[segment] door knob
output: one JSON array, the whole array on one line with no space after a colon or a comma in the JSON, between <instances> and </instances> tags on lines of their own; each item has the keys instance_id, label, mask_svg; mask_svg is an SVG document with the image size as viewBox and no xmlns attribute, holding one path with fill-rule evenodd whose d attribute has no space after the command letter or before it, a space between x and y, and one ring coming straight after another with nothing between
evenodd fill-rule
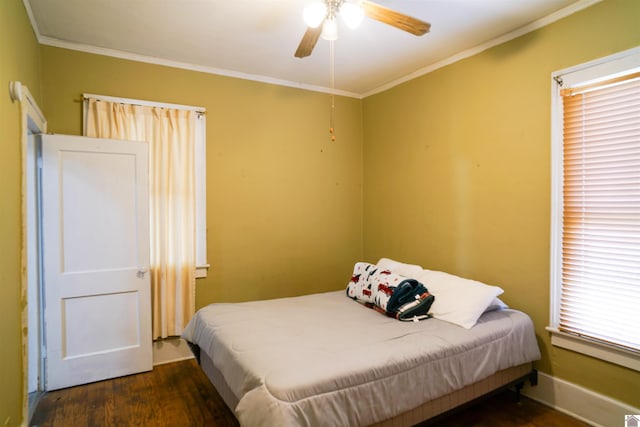
<instances>
[{"instance_id":1,"label":"door knob","mask_svg":"<svg viewBox=\"0 0 640 427\"><path fill-rule=\"evenodd\" d=\"M139 278L143 278L144 276L148 271L148 269L143 267L141 268L139 268L137 272L137 277Z\"/></svg>"}]
</instances>

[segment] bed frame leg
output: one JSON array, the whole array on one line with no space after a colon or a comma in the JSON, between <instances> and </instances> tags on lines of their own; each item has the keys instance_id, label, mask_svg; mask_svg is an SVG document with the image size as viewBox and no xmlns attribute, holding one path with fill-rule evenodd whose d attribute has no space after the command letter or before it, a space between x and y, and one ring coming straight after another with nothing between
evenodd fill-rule
<instances>
[{"instance_id":1,"label":"bed frame leg","mask_svg":"<svg viewBox=\"0 0 640 427\"><path fill-rule=\"evenodd\" d=\"M521 391L525 384L526 379L530 382L531 386L536 386L538 383L538 373L536 369L532 369L527 378L523 379L515 384L515 400L516 404L521 405Z\"/></svg>"},{"instance_id":2,"label":"bed frame leg","mask_svg":"<svg viewBox=\"0 0 640 427\"><path fill-rule=\"evenodd\" d=\"M524 381L521 381L515 384L515 402L517 405L521 405L521 391L524 386Z\"/></svg>"}]
</instances>

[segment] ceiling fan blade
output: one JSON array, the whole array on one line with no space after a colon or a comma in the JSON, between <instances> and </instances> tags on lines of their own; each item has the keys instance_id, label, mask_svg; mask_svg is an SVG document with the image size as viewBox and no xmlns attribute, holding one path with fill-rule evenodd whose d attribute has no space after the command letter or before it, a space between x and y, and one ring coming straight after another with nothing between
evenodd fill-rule
<instances>
[{"instance_id":1,"label":"ceiling fan blade","mask_svg":"<svg viewBox=\"0 0 640 427\"><path fill-rule=\"evenodd\" d=\"M420 36L428 32L431 25L428 23L393 10L377 4L368 0L363 0L360 4L366 15L370 18L392 26L415 35Z\"/></svg>"},{"instance_id":2,"label":"ceiling fan blade","mask_svg":"<svg viewBox=\"0 0 640 427\"><path fill-rule=\"evenodd\" d=\"M295 53L295 57L299 58L303 58L309 56L312 52L322 32L323 23L316 28L308 27Z\"/></svg>"}]
</instances>

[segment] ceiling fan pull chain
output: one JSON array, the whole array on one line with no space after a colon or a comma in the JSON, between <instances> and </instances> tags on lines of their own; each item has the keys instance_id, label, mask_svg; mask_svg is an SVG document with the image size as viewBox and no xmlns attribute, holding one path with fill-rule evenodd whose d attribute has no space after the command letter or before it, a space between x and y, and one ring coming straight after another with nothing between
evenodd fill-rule
<instances>
[{"instance_id":1,"label":"ceiling fan pull chain","mask_svg":"<svg viewBox=\"0 0 640 427\"><path fill-rule=\"evenodd\" d=\"M330 66L330 74L331 96L330 119L330 125L329 129L330 137L331 141L335 141L336 137L334 133L334 120L335 98L335 68L334 57L335 59L334 50L334 40L329 40Z\"/></svg>"}]
</instances>

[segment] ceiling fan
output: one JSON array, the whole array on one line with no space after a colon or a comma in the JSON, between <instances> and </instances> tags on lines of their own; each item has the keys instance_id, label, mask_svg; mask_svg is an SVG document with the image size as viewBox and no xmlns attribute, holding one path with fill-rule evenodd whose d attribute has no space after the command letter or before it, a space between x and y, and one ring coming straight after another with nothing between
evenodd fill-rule
<instances>
[{"instance_id":1,"label":"ceiling fan","mask_svg":"<svg viewBox=\"0 0 640 427\"><path fill-rule=\"evenodd\" d=\"M422 35L428 32L430 28L430 24L367 0L357 0L350 2L343 0L324 0L305 6L303 17L308 27L295 53L295 57L302 58L309 56L312 52L320 36L328 40L337 40L337 15L341 16L348 27L353 28L357 27L365 16L418 36Z\"/></svg>"}]
</instances>

